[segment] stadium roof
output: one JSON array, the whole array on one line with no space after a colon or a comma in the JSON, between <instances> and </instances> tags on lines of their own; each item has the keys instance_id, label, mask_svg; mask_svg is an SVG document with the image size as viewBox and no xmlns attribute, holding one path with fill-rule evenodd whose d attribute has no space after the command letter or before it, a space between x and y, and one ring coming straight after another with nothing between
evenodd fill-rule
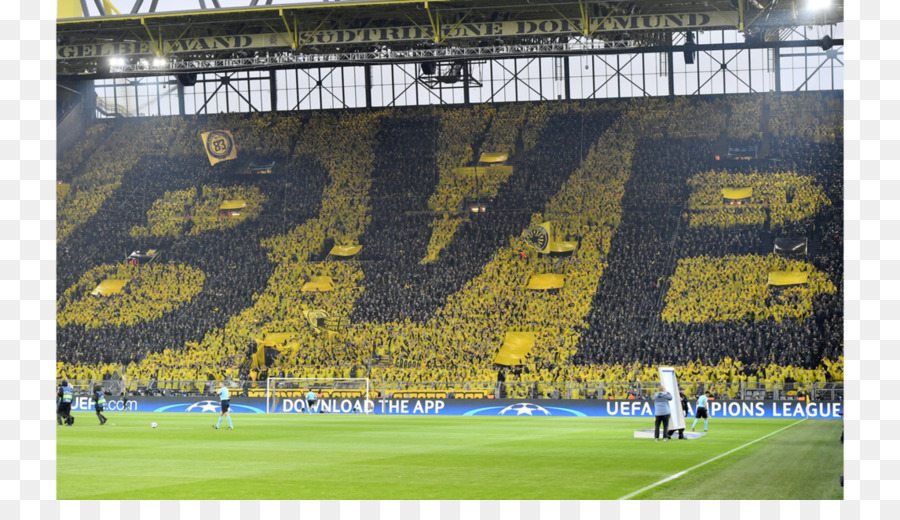
<instances>
[{"instance_id":1,"label":"stadium roof","mask_svg":"<svg viewBox=\"0 0 900 520\"><path fill-rule=\"evenodd\" d=\"M736 29L761 41L778 40L778 29L795 26L835 24L843 20L843 0L835 0L830 8L815 11L799 8L796 2L784 0L712 0L700 1L654 0L590 2L585 0L409 0L314 2L251 6L255 1L244 0L248 6L147 13L143 0L135 0L132 13L84 16L85 0L61 0L57 25L58 75L106 76L109 58L148 61L155 57L182 61L239 58L278 54L324 55L355 52L366 53L374 62L378 56L417 49L489 47L580 40L611 45L626 41L632 46L671 46L673 33L691 30Z\"/></svg>"}]
</instances>

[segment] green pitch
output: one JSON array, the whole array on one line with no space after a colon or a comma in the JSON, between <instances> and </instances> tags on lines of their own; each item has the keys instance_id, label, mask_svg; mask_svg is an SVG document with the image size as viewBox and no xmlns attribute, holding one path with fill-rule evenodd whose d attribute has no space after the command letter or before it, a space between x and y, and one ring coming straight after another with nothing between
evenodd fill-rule
<instances>
[{"instance_id":1,"label":"green pitch","mask_svg":"<svg viewBox=\"0 0 900 520\"><path fill-rule=\"evenodd\" d=\"M842 499L839 477L843 472L842 420L712 419L709 434L701 439L663 442L632 438L635 430L652 427L652 420L622 418L484 417L432 417L337 415L233 415L235 430L211 428L218 416L180 413L108 413L109 423L99 427L93 413L79 412L75 427L57 427L57 499L219 499L499 499L522 500L549 499L620 499L650 486L632 499ZM657 486L651 485L786 427L790 427Z\"/></svg>"}]
</instances>

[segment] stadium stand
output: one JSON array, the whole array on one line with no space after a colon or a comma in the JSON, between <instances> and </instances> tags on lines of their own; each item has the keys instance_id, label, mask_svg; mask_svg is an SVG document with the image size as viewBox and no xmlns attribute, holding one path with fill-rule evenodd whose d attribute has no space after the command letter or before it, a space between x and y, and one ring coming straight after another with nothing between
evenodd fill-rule
<instances>
[{"instance_id":1,"label":"stadium stand","mask_svg":"<svg viewBox=\"0 0 900 520\"><path fill-rule=\"evenodd\" d=\"M214 116L205 121L174 118L95 124L60 162L60 176L72 189L59 197L58 376L77 379L259 380L265 377L361 377L406 384L404 391L477 391L503 374L512 396L555 396L567 382L653 382L658 364L675 364L680 380L712 384L742 381L829 381L842 379L842 157L839 95L803 93L599 102L555 102L509 105ZM744 303L740 282L718 290L747 317L723 320L703 314L666 320L667 305L679 305L674 278L701 279L685 259L770 256L776 236L807 236L810 248L801 260L822 277L820 291L765 292L767 299L791 299L801 311L773 318L769 301ZM135 304L121 310L141 317L106 319L93 307L115 304L115 297L77 308L80 292L97 279L92 270L121 261L124 251L158 249L164 265L203 273L202 289L173 303L183 278L159 278L160 299L173 301L161 314ZM210 193L237 189L258 194L260 211L234 225L178 234L131 233L138 226L146 226L155 204L179 192ZM696 185L727 185L737 174L759 186L780 182L799 210L780 218L769 198L756 213L766 218L733 219L723 225L691 225L689 200ZM280 162L278 175L253 177L228 174L239 166L210 166L196 135L213 127L232 130L238 150ZM714 157L723 137L761 142L760 109L770 106L771 160L721 163ZM481 152L502 150L510 153L511 176L474 186L454 182L454 167L472 165ZM493 360L508 331L532 331L536 342L521 366L496 365ZM573 254L541 254L523 239L525 231L550 221L550 240L576 243ZM266 334L285 334L279 352L261 366L249 361ZM532 292L523 288L533 273L563 274L563 288ZM320 309L346 326L317 334L303 312ZM302 292L303 283L326 275L334 281L330 292ZM342 261L328 255L332 245L362 245L354 258ZM468 214L463 201L478 194L491 201L485 213ZM619 386L613 393L593 397L627 397ZM728 262L715 264L717 269L739 269ZM696 311L684 304L679 315Z\"/></svg>"}]
</instances>

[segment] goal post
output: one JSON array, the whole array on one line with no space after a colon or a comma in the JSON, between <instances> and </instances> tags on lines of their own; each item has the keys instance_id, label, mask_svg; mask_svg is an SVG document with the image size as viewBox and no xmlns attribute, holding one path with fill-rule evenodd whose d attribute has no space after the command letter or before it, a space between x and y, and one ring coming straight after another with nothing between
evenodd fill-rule
<instances>
[{"instance_id":1,"label":"goal post","mask_svg":"<svg viewBox=\"0 0 900 520\"><path fill-rule=\"evenodd\" d=\"M370 399L370 380L366 378L301 378L271 377L266 380L266 413L362 413L366 414L374 412L374 405ZM317 394L317 400L314 409L308 410L306 394L311 390Z\"/></svg>"}]
</instances>

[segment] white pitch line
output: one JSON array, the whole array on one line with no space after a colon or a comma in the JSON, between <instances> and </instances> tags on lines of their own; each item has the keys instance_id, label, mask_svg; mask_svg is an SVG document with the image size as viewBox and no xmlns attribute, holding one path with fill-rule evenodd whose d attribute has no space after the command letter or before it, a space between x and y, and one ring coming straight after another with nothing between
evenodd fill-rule
<instances>
[{"instance_id":1,"label":"white pitch line","mask_svg":"<svg viewBox=\"0 0 900 520\"><path fill-rule=\"evenodd\" d=\"M808 419L804 418L795 423L791 424L731 450L685 470L679 472L657 482L619 498L618 500L625 500L665 483L680 477L689 472L744 448L767 438L778 433L803 422Z\"/></svg>"}]
</instances>

